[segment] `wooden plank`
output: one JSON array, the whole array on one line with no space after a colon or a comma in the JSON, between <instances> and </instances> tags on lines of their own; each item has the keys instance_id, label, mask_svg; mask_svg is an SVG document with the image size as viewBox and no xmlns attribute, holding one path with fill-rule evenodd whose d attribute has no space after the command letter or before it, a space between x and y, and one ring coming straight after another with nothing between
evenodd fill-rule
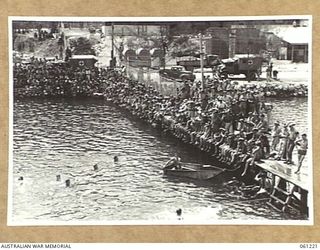
<instances>
[{"instance_id":1,"label":"wooden plank","mask_svg":"<svg viewBox=\"0 0 320 250\"><path fill-rule=\"evenodd\" d=\"M272 195L270 195L270 199L271 198L276 201L277 201L283 205L287 204L285 203L287 202L282 200L276 196Z\"/></svg>"},{"instance_id":2,"label":"wooden plank","mask_svg":"<svg viewBox=\"0 0 320 250\"><path fill-rule=\"evenodd\" d=\"M287 196L288 196L290 195L291 194L286 191L281 189L282 188L274 187L275 190L284 194Z\"/></svg>"},{"instance_id":3,"label":"wooden plank","mask_svg":"<svg viewBox=\"0 0 320 250\"><path fill-rule=\"evenodd\" d=\"M267 204L276 210L280 212L281 212L283 211L270 202L267 202Z\"/></svg>"},{"instance_id":4,"label":"wooden plank","mask_svg":"<svg viewBox=\"0 0 320 250\"><path fill-rule=\"evenodd\" d=\"M295 174L294 171L296 170L297 166L293 165L288 165L284 163L279 161L266 159L261 163L255 163L257 166L280 177L293 184L300 187L305 190L308 190L309 186L308 181L308 175L305 173Z\"/></svg>"}]
</instances>

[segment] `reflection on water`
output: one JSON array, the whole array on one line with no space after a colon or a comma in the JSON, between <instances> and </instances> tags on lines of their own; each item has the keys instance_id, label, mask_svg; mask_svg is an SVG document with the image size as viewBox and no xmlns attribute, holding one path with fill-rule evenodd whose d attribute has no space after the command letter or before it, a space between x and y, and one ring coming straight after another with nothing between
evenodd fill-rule
<instances>
[{"instance_id":1,"label":"reflection on water","mask_svg":"<svg viewBox=\"0 0 320 250\"><path fill-rule=\"evenodd\" d=\"M65 222L84 221L145 220L176 220L176 209L182 208L184 218L196 220L243 219L274 219L278 220L290 218L269 208L264 202L242 202L239 197L228 195L220 180L215 183L207 183L201 184L164 178L161 169L165 162L177 151L183 160L189 162L210 163L206 156L149 127L101 100L68 101L64 100L19 100L14 103L14 122L13 199L12 222L33 221ZM305 112L297 112L297 121L303 117ZM66 189L65 182L68 178L72 185ZM119 156L119 162L112 161L114 156ZM98 171L93 170L93 164L98 164ZM279 101L276 106L288 107ZM298 104L306 109L305 101ZM56 181L57 174L61 175L61 181ZM24 180L18 180L22 175Z\"/></svg>"}]
</instances>

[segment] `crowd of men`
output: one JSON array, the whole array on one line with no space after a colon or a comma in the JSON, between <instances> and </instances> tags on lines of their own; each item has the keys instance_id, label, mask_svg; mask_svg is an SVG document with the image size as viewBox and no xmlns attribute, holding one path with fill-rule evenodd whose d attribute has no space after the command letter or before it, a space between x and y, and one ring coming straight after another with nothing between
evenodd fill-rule
<instances>
[{"instance_id":1,"label":"crowd of men","mask_svg":"<svg viewBox=\"0 0 320 250\"><path fill-rule=\"evenodd\" d=\"M121 72L99 68L72 68L63 63L49 63L44 60L35 59L30 64L14 64L14 88L17 96L91 96L100 95L124 108L129 109L131 113L145 120L154 126L167 131L184 142L194 145L216 157L222 162L232 165L236 168L244 166L243 176L247 173L250 167L266 158L274 158L278 160L283 160L288 164L293 164L292 155L294 148L298 147L298 167L296 173L299 172L308 147L306 134L301 135L296 131L294 123L281 124L277 121L273 126L269 124L272 106L264 101L266 93L254 85L249 86L239 85L227 79L219 79L215 81L208 81L205 87L198 83L185 82L180 89L177 96L164 96L152 87L128 78Z\"/></svg>"},{"instance_id":2,"label":"crowd of men","mask_svg":"<svg viewBox=\"0 0 320 250\"><path fill-rule=\"evenodd\" d=\"M15 96L34 97L64 97L87 96L92 96L93 94L102 90L105 82L104 77L107 73L106 69L81 67L75 68L71 67L64 62L49 62L44 59L32 59L30 63L16 63L13 67L13 77Z\"/></svg>"},{"instance_id":3,"label":"crowd of men","mask_svg":"<svg viewBox=\"0 0 320 250\"><path fill-rule=\"evenodd\" d=\"M238 167L244 166L243 176L247 173L249 167L262 160L271 157L278 160L283 160L288 164L293 164L292 155L294 148L298 148L299 161L296 173L300 172L301 165L308 148L306 134L301 135L296 131L294 123L282 124L276 121L273 127L268 124L272 106L265 102L263 94L256 91L241 88L217 91L215 87L208 85L206 89L202 89L200 85L184 83L178 96L163 96L154 89L143 84L131 80L120 74L114 72L109 75L107 87L104 92L104 96L153 125L167 131L186 143L194 145L216 157L222 162ZM232 83L226 78L225 86Z\"/></svg>"}]
</instances>

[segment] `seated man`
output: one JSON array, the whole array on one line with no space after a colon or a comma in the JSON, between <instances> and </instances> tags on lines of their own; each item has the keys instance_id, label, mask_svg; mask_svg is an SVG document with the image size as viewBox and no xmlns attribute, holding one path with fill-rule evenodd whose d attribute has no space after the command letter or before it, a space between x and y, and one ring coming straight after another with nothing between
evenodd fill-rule
<instances>
[{"instance_id":1,"label":"seated man","mask_svg":"<svg viewBox=\"0 0 320 250\"><path fill-rule=\"evenodd\" d=\"M261 162L262 154L261 142L260 141L256 141L255 143L255 147L252 150L251 157L248 159L247 160L245 164L245 168L241 176L243 176L247 173L249 166L253 166L255 163L256 162Z\"/></svg>"},{"instance_id":2,"label":"seated man","mask_svg":"<svg viewBox=\"0 0 320 250\"><path fill-rule=\"evenodd\" d=\"M235 164L243 162L244 156L246 156L247 150L247 149L244 137L243 139L241 136L238 140L236 149L235 150L231 155L231 164Z\"/></svg>"}]
</instances>

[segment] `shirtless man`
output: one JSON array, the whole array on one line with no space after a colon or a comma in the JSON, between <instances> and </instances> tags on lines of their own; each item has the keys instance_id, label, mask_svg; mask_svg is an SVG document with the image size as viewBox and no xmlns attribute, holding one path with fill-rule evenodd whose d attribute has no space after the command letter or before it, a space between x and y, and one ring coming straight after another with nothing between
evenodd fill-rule
<instances>
[{"instance_id":1,"label":"shirtless man","mask_svg":"<svg viewBox=\"0 0 320 250\"><path fill-rule=\"evenodd\" d=\"M256 141L255 143L255 147L252 149L251 158L247 159L245 164L245 168L241 176L244 176L247 172L250 166L254 166L255 161L256 162L259 162L261 159L261 154L262 156L261 150L262 152L261 143L260 141Z\"/></svg>"},{"instance_id":2,"label":"shirtless man","mask_svg":"<svg viewBox=\"0 0 320 250\"><path fill-rule=\"evenodd\" d=\"M301 166L307 152L308 144L307 136L306 134L302 134L301 137L302 138L298 140L294 143L298 146L298 168L296 172L294 173L298 174L300 171Z\"/></svg>"},{"instance_id":3,"label":"shirtless man","mask_svg":"<svg viewBox=\"0 0 320 250\"><path fill-rule=\"evenodd\" d=\"M172 169L176 168L177 169L181 168L181 159L177 154L169 160L165 165L164 169Z\"/></svg>"},{"instance_id":4,"label":"shirtless man","mask_svg":"<svg viewBox=\"0 0 320 250\"><path fill-rule=\"evenodd\" d=\"M298 134L294 127L296 125L293 123L292 122L289 126L289 134L287 148L287 159L286 163L289 164L293 164L292 159L292 153L295 145L295 141L297 137Z\"/></svg>"}]
</instances>

